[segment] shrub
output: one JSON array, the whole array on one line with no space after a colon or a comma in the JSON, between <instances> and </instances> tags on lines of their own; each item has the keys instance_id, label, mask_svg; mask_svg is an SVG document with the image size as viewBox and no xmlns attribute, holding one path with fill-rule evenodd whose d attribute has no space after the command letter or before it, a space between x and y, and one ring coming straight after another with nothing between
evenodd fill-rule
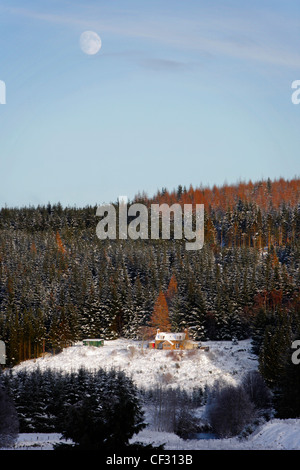
<instances>
[{"instance_id":1,"label":"shrub","mask_svg":"<svg viewBox=\"0 0 300 470\"><path fill-rule=\"evenodd\" d=\"M248 395L242 386L222 385L217 384L213 391L209 404L207 406L207 416L214 431L220 437L230 437L239 434L247 424L248 424L255 418L255 407Z\"/></svg>"},{"instance_id":2,"label":"shrub","mask_svg":"<svg viewBox=\"0 0 300 470\"><path fill-rule=\"evenodd\" d=\"M258 371L254 370L248 372L245 376L242 382L242 386L257 409L264 409L269 407L271 403L272 397L271 393L265 382L263 378Z\"/></svg>"}]
</instances>

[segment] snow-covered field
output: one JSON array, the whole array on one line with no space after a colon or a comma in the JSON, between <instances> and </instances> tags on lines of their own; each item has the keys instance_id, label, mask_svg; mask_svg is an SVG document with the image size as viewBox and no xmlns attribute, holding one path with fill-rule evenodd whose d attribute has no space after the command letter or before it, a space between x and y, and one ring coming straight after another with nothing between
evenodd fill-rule
<instances>
[{"instance_id":1,"label":"snow-covered field","mask_svg":"<svg viewBox=\"0 0 300 470\"><path fill-rule=\"evenodd\" d=\"M238 383L246 372L257 368L257 358L251 354L251 341L241 341L236 344L229 342L207 342L202 344L210 347L208 352L201 350L187 351L171 354L167 351L150 350L143 347L141 343L122 339L112 341L106 341L103 347L97 348L83 345L79 343L64 350L59 354L54 356L48 355L43 358L27 361L17 366L15 370L23 369L32 370L38 367L42 370L48 368L67 371L75 370L81 367L92 369L102 368L109 369L113 367L125 371L127 375L131 377L138 387L149 388L156 385L159 381L169 386L179 386L189 391L198 386L211 385L218 378L233 384ZM183 440L174 434L154 431L149 426L131 440L159 445L164 443L167 450L200 450L204 449L219 450L272 450L285 450L300 449L300 420L291 420L273 420L264 424L246 439L230 438L231 439ZM53 444L59 441L59 434L20 434L15 448L44 449L51 449Z\"/></svg>"},{"instance_id":2,"label":"snow-covered field","mask_svg":"<svg viewBox=\"0 0 300 470\"><path fill-rule=\"evenodd\" d=\"M246 439L241 440L237 438L219 439L184 440L172 433L161 432L157 432L145 429L132 438L131 442L139 441L147 444L152 443L156 445L165 444L164 448L167 450L267 450L300 450L300 419L289 419L287 420L272 420L262 426L254 433ZM59 434L46 434L20 434L16 443L14 449L25 450L51 450L55 443L61 442Z\"/></svg>"},{"instance_id":3,"label":"snow-covered field","mask_svg":"<svg viewBox=\"0 0 300 470\"><path fill-rule=\"evenodd\" d=\"M148 388L154 386L159 382L181 387L188 390L194 387L212 383L219 378L232 383L237 383L248 370L257 368L257 358L251 354L251 345L249 340L241 341L235 345L229 341L219 342L206 342L201 345L210 347L209 351L197 350L177 352L171 353L167 351L148 349L140 342L121 339L110 341L106 341L103 347L84 346L80 343L65 349L60 354L53 356L49 355L43 358L26 361L15 367L15 371L22 369L33 370L38 367L42 370L48 368L69 371L84 367L90 369L103 368L107 369L114 368L123 370L131 377L138 387Z\"/></svg>"},{"instance_id":4,"label":"snow-covered field","mask_svg":"<svg viewBox=\"0 0 300 470\"><path fill-rule=\"evenodd\" d=\"M217 439L184 440L174 434L149 431L145 429L132 439L132 442L137 441L145 443L165 444L164 448L167 450L300 450L300 419L290 419L288 420L273 420L261 426L257 431L247 438L242 440L237 438Z\"/></svg>"}]
</instances>

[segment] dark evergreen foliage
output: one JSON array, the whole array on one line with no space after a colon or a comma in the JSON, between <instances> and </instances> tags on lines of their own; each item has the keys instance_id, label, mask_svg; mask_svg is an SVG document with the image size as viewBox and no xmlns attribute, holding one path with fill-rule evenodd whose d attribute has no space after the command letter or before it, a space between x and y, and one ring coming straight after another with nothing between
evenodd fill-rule
<instances>
[{"instance_id":1,"label":"dark evergreen foliage","mask_svg":"<svg viewBox=\"0 0 300 470\"><path fill-rule=\"evenodd\" d=\"M38 369L32 372L24 370L14 373L8 373L2 374L0 382L6 388L9 398L13 402L18 418L21 432L60 432L64 437L72 439L73 443L84 449L97 449L105 446L110 448L114 447L127 446L132 435L145 427L142 408L138 391L131 380L123 372L114 370L106 371L100 369L96 371L89 371L82 368L75 372L67 373L47 369L43 372Z\"/></svg>"},{"instance_id":2,"label":"dark evergreen foliage","mask_svg":"<svg viewBox=\"0 0 300 470\"><path fill-rule=\"evenodd\" d=\"M12 399L4 388L0 386L0 447L10 447L14 442L18 434L19 430L19 422L17 413Z\"/></svg>"},{"instance_id":3,"label":"dark evergreen foliage","mask_svg":"<svg viewBox=\"0 0 300 470\"><path fill-rule=\"evenodd\" d=\"M0 212L0 336L7 344L8 364L13 365L25 359L39 356L45 351L55 352L85 337L100 336L107 340L119 337L138 338L141 327L149 325L155 301L160 291L166 292L172 275L177 281L177 292L167 301L172 327L178 331L188 327L191 336L198 340L211 339L223 340L253 337L254 353L259 353L266 328L278 310L289 316L296 303L299 286L299 243L293 234L299 226L299 214L291 207L258 213L262 236L267 240L270 234L276 243L266 248L234 242L227 234L232 233L236 218L243 230L252 239L252 217L257 219L257 208L254 204L247 207L239 202L233 210L212 210L206 220L206 231L215 227L217 235L213 241L207 232L203 250L188 252L183 240L99 240L96 235L96 207L76 208L63 208L59 205L43 207L13 209L3 208ZM285 244L276 242L280 226L285 235ZM289 232L287 220L294 221Z\"/></svg>"}]
</instances>

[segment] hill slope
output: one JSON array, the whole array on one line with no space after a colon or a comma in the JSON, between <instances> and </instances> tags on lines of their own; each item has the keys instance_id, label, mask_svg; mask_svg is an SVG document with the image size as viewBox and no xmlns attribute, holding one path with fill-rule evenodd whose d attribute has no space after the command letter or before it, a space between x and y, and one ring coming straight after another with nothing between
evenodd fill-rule
<instances>
[{"instance_id":1,"label":"hill slope","mask_svg":"<svg viewBox=\"0 0 300 470\"><path fill-rule=\"evenodd\" d=\"M150 388L160 383L170 386L179 386L187 390L191 390L198 386L211 385L216 379L222 379L229 383L239 383L246 372L257 368L257 358L251 354L251 344L249 340L239 341L237 345L229 341L202 343L210 347L208 352L197 350L193 352L184 351L178 355L163 351L144 349L142 343L123 339L118 340L106 341L104 346L100 348L85 346L80 343L65 349L59 354L54 356L48 355L43 358L26 361L15 367L15 372L22 369L33 370L38 367L42 370L49 368L66 371L76 370L81 367L89 369L105 368L109 369L113 367L122 370L131 377L138 387L145 388ZM145 443L165 444L165 450L199 450L203 449L218 450L283 450L300 449L299 433L300 429L300 419L278 420L274 419L264 424L246 439L241 440L237 438L219 439L184 440L172 433L154 431L152 427L148 427L133 438L132 442L137 441ZM59 441L60 435L20 434L16 448L30 448L51 449L53 444Z\"/></svg>"},{"instance_id":2,"label":"hill slope","mask_svg":"<svg viewBox=\"0 0 300 470\"><path fill-rule=\"evenodd\" d=\"M141 388L150 388L158 383L181 387L188 390L198 386L211 385L217 378L236 384L248 370L257 369L257 358L251 354L251 345L250 340L244 340L234 344L229 341L216 342L210 341L202 343L210 347L208 352L201 350L174 352L146 349L141 342L123 339L105 341L104 347L84 346L80 343L65 349L59 354L54 356L48 355L43 358L25 361L13 369L16 370L25 369L32 370L38 367L42 370L48 368L70 371L83 367L89 369L105 368L106 369L115 368L123 370L127 375L131 377L137 386Z\"/></svg>"}]
</instances>

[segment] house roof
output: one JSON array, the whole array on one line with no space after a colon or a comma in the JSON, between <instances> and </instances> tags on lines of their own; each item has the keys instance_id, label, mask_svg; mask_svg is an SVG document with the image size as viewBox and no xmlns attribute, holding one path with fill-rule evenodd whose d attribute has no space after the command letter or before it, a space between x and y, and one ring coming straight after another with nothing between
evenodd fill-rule
<instances>
[{"instance_id":1,"label":"house roof","mask_svg":"<svg viewBox=\"0 0 300 470\"><path fill-rule=\"evenodd\" d=\"M167 339L167 340L164 341L164 343L170 343L173 347L174 343L173 342Z\"/></svg>"},{"instance_id":2,"label":"house roof","mask_svg":"<svg viewBox=\"0 0 300 470\"><path fill-rule=\"evenodd\" d=\"M155 340L160 341L165 340L170 342L175 341L182 341L186 339L186 333L178 333L166 332L162 332L158 331L156 335Z\"/></svg>"}]
</instances>

